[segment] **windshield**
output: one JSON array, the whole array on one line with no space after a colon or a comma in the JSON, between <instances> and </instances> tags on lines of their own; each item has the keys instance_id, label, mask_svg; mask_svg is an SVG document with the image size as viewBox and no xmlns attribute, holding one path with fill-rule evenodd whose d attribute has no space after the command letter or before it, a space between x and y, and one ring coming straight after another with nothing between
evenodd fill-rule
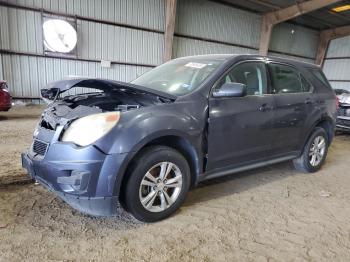
<instances>
[{"instance_id":1,"label":"windshield","mask_svg":"<svg viewBox=\"0 0 350 262\"><path fill-rule=\"evenodd\" d=\"M194 90L225 61L222 59L212 59L196 57L197 58L189 57L190 58L185 58L173 60L159 66L147 72L131 82L131 83L175 95L184 95Z\"/></svg>"}]
</instances>

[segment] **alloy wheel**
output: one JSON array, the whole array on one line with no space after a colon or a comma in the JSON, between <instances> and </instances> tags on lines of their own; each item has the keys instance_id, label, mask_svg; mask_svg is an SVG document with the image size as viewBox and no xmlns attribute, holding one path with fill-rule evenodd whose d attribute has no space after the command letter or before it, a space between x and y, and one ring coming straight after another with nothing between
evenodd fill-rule
<instances>
[{"instance_id":1,"label":"alloy wheel","mask_svg":"<svg viewBox=\"0 0 350 262\"><path fill-rule=\"evenodd\" d=\"M320 164L324 157L326 149L326 142L325 138L321 136L317 136L312 143L312 144L309 151L309 161L312 166L317 166Z\"/></svg>"},{"instance_id":2,"label":"alloy wheel","mask_svg":"<svg viewBox=\"0 0 350 262\"><path fill-rule=\"evenodd\" d=\"M177 165L173 163L169 162L162 162L157 164L150 168L144 176L140 184L139 193L139 198L141 203L145 209L151 212L161 212L167 209L176 201L180 194L182 186L182 181L183 177L181 172Z\"/></svg>"}]
</instances>

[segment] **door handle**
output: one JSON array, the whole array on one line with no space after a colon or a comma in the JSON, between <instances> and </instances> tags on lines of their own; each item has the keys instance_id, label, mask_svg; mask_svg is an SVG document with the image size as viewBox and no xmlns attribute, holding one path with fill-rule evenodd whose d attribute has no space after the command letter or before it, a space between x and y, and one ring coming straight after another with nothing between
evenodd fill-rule
<instances>
[{"instance_id":1,"label":"door handle","mask_svg":"<svg viewBox=\"0 0 350 262\"><path fill-rule=\"evenodd\" d=\"M265 112L266 111L273 110L273 107L268 106L268 104L264 104L262 105L257 109L261 112Z\"/></svg>"}]
</instances>

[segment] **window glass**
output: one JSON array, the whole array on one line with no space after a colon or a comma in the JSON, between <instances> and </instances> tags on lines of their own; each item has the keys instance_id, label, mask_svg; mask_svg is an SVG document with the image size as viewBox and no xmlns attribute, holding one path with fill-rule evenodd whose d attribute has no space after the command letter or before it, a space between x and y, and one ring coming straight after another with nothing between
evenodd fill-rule
<instances>
[{"instance_id":1,"label":"window glass","mask_svg":"<svg viewBox=\"0 0 350 262\"><path fill-rule=\"evenodd\" d=\"M236 66L223 77L219 82L215 88L219 90L224 83L241 83L246 85L247 91L247 95L259 95L267 93L267 88L266 69L264 63L256 62L246 62Z\"/></svg>"},{"instance_id":2,"label":"window glass","mask_svg":"<svg viewBox=\"0 0 350 262\"><path fill-rule=\"evenodd\" d=\"M312 85L301 75L300 75L302 86L303 91L306 92L310 92L312 88Z\"/></svg>"},{"instance_id":3,"label":"window glass","mask_svg":"<svg viewBox=\"0 0 350 262\"><path fill-rule=\"evenodd\" d=\"M300 76L300 73L292 67L280 64L276 64L272 63L269 65L271 73L271 77L273 88L273 93L277 94L284 93L296 93L303 92L303 88Z\"/></svg>"},{"instance_id":4,"label":"window glass","mask_svg":"<svg viewBox=\"0 0 350 262\"><path fill-rule=\"evenodd\" d=\"M187 58L183 58L172 60L157 67L147 72L131 82L131 83L160 91L179 96L187 94L196 89L225 61L223 58L211 59L203 57L189 57Z\"/></svg>"},{"instance_id":5,"label":"window glass","mask_svg":"<svg viewBox=\"0 0 350 262\"><path fill-rule=\"evenodd\" d=\"M331 88L331 87L328 81L323 72L319 69L309 69L310 72L320 81L329 88Z\"/></svg>"}]
</instances>

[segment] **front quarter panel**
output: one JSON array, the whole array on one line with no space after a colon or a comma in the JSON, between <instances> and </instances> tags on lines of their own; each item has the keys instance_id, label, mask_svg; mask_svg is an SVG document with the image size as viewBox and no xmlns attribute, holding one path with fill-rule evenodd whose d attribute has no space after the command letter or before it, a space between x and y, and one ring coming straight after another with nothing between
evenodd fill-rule
<instances>
[{"instance_id":1,"label":"front quarter panel","mask_svg":"<svg viewBox=\"0 0 350 262\"><path fill-rule=\"evenodd\" d=\"M96 142L96 146L104 152L108 154L118 154L139 151L144 145L157 138L171 135L181 137L188 140L196 149L199 149L202 134L205 127L205 106L200 101L195 103L187 101L185 102L177 102L170 104L166 104L142 108L122 113L120 121L115 128L102 139Z\"/></svg>"}]
</instances>

